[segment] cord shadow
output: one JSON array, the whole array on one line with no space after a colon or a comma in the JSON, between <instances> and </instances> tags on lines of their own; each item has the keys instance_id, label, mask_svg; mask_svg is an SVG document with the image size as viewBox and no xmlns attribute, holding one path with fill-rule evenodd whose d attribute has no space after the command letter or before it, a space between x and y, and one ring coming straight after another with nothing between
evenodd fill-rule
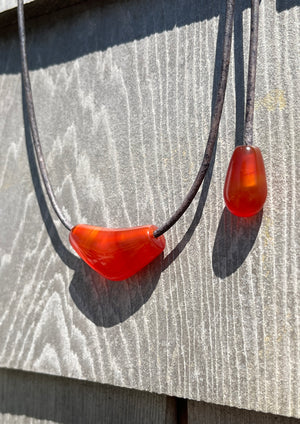
<instances>
[{"instance_id":1,"label":"cord shadow","mask_svg":"<svg viewBox=\"0 0 300 424\"><path fill-rule=\"evenodd\" d=\"M213 248L212 259L212 264L215 275L223 279L231 275L240 267L247 257L253 246L257 237L260 228L263 215L263 211L262 210L257 214L251 217L245 218L238 217L230 213L228 209L225 207L222 214L218 227Z\"/></svg>"},{"instance_id":2,"label":"cord shadow","mask_svg":"<svg viewBox=\"0 0 300 424\"><path fill-rule=\"evenodd\" d=\"M210 166L204 179L199 200L195 214L191 224L181 240L163 261L163 271L169 267L174 262L184 249L193 235L201 219L208 194L214 167L217 144L217 140L216 140ZM211 121L213 116L213 108L214 108L217 96L218 84L221 72L222 54L223 41L224 37L225 19L225 12L226 8L224 2L222 13L220 13L216 46L214 71L212 100L211 109Z\"/></svg>"},{"instance_id":3,"label":"cord shadow","mask_svg":"<svg viewBox=\"0 0 300 424\"><path fill-rule=\"evenodd\" d=\"M61 239L52 218L45 198L32 143L25 102L24 101L25 96L23 84L22 87L22 99L23 117L25 133L25 140L30 171L34 189L41 216L53 247L65 265L75 271L69 287L69 292L74 303L84 316L98 326L111 327L124 321L136 312L148 301L158 282L162 267L162 255L133 277L125 281L112 282L99 275L81 260L67 249Z\"/></svg>"},{"instance_id":4,"label":"cord shadow","mask_svg":"<svg viewBox=\"0 0 300 424\"><path fill-rule=\"evenodd\" d=\"M218 227L215 239L212 256L212 264L215 275L221 278L226 278L237 270L245 260L252 248L255 241L261 224L263 213L262 211L253 217L245 218L233 216L225 206ZM235 147L243 144L245 105L244 54L243 37L243 11L245 7L251 7L250 1L244 4L237 2L235 8L234 37L234 56L235 78L236 116Z\"/></svg>"},{"instance_id":5,"label":"cord shadow","mask_svg":"<svg viewBox=\"0 0 300 424\"><path fill-rule=\"evenodd\" d=\"M52 218L47 204L42 185L35 156L33 144L32 141L25 100L24 86L22 82L22 106L23 118L25 137L25 141L30 172L35 193L41 216L53 247L65 265L72 269L77 270L80 260L66 248L60 237Z\"/></svg>"},{"instance_id":6,"label":"cord shadow","mask_svg":"<svg viewBox=\"0 0 300 424\"><path fill-rule=\"evenodd\" d=\"M214 150L211 162L203 183L201 193L197 207L196 212L193 218L192 222L183 237L180 241L175 247L166 257L163 261L162 266L162 271L166 270L178 257L184 249L192 237L201 219L208 194L214 167L216 152L216 143Z\"/></svg>"},{"instance_id":7,"label":"cord shadow","mask_svg":"<svg viewBox=\"0 0 300 424\"><path fill-rule=\"evenodd\" d=\"M142 12L137 1L126 3L128 21L121 22L125 15L123 10L125 6L119 3L114 16L112 10L103 27L97 24L97 20L103 21L102 8L94 4L92 14L89 10L89 3L81 7L80 12L65 11L65 20L60 32L57 36L59 22L54 22L54 16L40 18L38 23L33 22L33 26L48 22L55 27L48 43L48 31L39 31L40 40L35 43L35 49L30 49L28 56L30 69L46 68L51 65L65 62L95 51L101 51L118 44L143 38L151 34L168 30L172 28L207 19L220 15L215 61L212 107L214 105L219 77L225 17L225 3L220 0L204 1L184 0L179 4L166 0L160 3L155 1L143 4L149 13ZM166 269L179 255L191 238L201 218L207 197L212 175L215 156L215 150L211 165L205 178L196 213L190 226L183 238L166 258L160 257L131 279L121 282L112 282L105 280L69 251L62 242L51 216L42 188L34 154L24 103L23 101L23 111L27 152L32 179L41 215L53 247L61 259L74 273L69 289L71 297L80 311L97 326L110 327L124 321L142 307L150 297L158 283L161 271ZM11 56L9 61L0 61L0 73L13 73L20 72L20 62ZM241 12L248 4L249 0L241 2L240 8ZM81 34L85 33L87 22L89 31L83 39ZM45 45L49 47L46 52L44 48ZM71 32L75 39L69 36ZM59 40L65 41L59 44ZM84 16L81 20L82 12Z\"/></svg>"},{"instance_id":8,"label":"cord shadow","mask_svg":"<svg viewBox=\"0 0 300 424\"><path fill-rule=\"evenodd\" d=\"M51 241L52 245L64 263L75 271L69 287L69 291L72 299L79 310L84 315L97 326L110 327L124 321L138 310L145 304L153 292L158 282L162 270L166 269L178 256L191 238L201 218L207 196L212 174L215 157L215 149L211 165L205 179L196 214L190 226L182 240L168 256L164 261L162 255L135 276L128 280L120 282L112 282L105 279L90 268L67 249L62 242L53 221L43 192L35 157L25 110L25 106L23 101L23 111L27 151L32 179L42 218ZM212 15L220 13L219 25L215 57L215 62L212 103L212 108L215 102L220 71L222 52L223 36L225 21L225 5L219 0L214 0L212 5L202 6L200 20ZM166 10L164 3L161 7L163 12L161 17L154 18L150 15L144 34L164 30L175 25L183 25L193 17L189 15L189 7L182 13L173 14L171 10ZM68 53L72 49L54 49L56 57L52 58L51 62L59 63L63 59L59 56L63 54L64 60L68 60ZM36 50L36 65L32 62L30 67L47 66L47 63L40 63L42 56L49 60L49 56L40 54ZM116 44L122 41L121 32L117 32L116 40L110 40L110 44ZM131 35L133 39L141 37L141 27L135 28L136 32ZM97 26L94 37L90 37L92 45L99 36ZM101 50L108 46L108 40L104 38L103 44L97 47ZM85 45L85 49L92 50L93 46L89 47ZM184 2L190 3L190 0Z\"/></svg>"}]
</instances>

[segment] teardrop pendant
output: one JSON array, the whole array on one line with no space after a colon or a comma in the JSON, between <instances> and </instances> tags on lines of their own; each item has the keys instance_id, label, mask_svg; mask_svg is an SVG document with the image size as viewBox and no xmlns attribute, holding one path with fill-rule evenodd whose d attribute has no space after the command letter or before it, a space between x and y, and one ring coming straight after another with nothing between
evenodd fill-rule
<instances>
[{"instance_id":1,"label":"teardrop pendant","mask_svg":"<svg viewBox=\"0 0 300 424\"><path fill-rule=\"evenodd\" d=\"M248 217L256 214L262 209L266 199L267 193L267 184L264 163L260 149L253 146L238 146L234 151L228 168L224 188L224 200L229 211L235 215L242 217Z\"/></svg>"},{"instance_id":2,"label":"teardrop pendant","mask_svg":"<svg viewBox=\"0 0 300 424\"><path fill-rule=\"evenodd\" d=\"M117 281L127 279L136 273L153 260L164 250L165 244L165 239L163 235L155 239L153 232L158 228L154 225L129 228L112 229L81 224L72 228L69 238L71 245L81 258L92 268L107 279Z\"/></svg>"}]
</instances>

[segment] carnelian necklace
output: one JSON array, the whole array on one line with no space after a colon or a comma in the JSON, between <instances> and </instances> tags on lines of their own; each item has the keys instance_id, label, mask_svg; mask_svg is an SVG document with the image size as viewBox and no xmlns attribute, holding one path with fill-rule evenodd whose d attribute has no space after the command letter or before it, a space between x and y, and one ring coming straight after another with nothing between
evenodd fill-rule
<instances>
[{"instance_id":1,"label":"carnelian necklace","mask_svg":"<svg viewBox=\"0 0 300 424\"><path fill-rule=\"evenodd\" d=\"M204 156L199 170L194 182L182 203L172 216L165 223L159 227L152 225L129 228L122 228L114 229L81 224L73 226L67 221L59 207L50 183L41 147L35 114L26 54L24 13L23 0L18 0L18 20L22 67L22 75L27 109L32 139L41 176L43 180L47 194L55 212L62 223L70 232L69 240L73 248L85 262L101 275L110 280L123 280L132 276L149 263L163 251L165 246L165 238L163 234L175 224L189 206L200 188L209 166L217 137L222 112L227 81L231 48L234 8L235 0L227 0L222 62L216 101L213 111L210 130ZM231 193L232 177L227 175L225 186L229 186L228 192Z\"/></svg>"}]
</instances>

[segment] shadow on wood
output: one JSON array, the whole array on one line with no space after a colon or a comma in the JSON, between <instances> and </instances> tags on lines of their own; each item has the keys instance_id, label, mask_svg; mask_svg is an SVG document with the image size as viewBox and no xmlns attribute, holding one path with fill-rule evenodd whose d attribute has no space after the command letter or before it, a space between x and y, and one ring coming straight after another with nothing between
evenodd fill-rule
<instances>
[{"instance_id":1,"label":"shadow on wood","mask_svg":"<svg viewBox=\"0 0 300 424\"><path fill-rule=\"evenodd\" d=\"M221 0L204 1L184 0L177 2L170 0L161 1L157 0L145 1L132 0L132 1L116 2L113 8L107 6L104 14L103 11L104 5L96 1L88 1L39 18L34 21L30 20L31 26L27 25L27 34L37 33L37 27L43 26L44 32L39 31L35 52L28 48L28 64L30 70L39 69L73 60L96 51L104 51L110 47L143 39L152 35L197 22L211 19L220 15L224 17L225 2ZM20 66L18 60L8 63L0 61L0 73L20 73ZM52 40L48 37L50 33L55 34L52 38L53 47L44 52L43 45ZM243 0L240 8L245 9L250 7L250 0ZM9 31L5 31L3 38L12 31L16 32L18 28L14 27ZM65 24L63 28L59 23L63 20Z\"/></svg>"},{"instance_id":2,"label":"shadow on wood","mask_svg":"<svg viewBox=\"0 0 300 424\"><path fill-rule=\"evenodd\" d=\"M285 10L289 9L293 7L300 6L300 4L299 0L276 0L276 10L279 12L281 12Z\"/></svg>"},{"instance_id":3,"label":"shadow on wood","mask_svg":"<svg viewBox=\"0 0 300 424\"><path fill-rule=\"evenodd\" d=\"M163 255L161 255L137 274L131 278L125 281L112 282L99 275L67 249L61 240L50 213L48 207L42 187L32 144L25 106L23 101L23 110L26 144L31 175L36 196L42 218L53 247L61 259L67 266L75 271L69 288L70 294L74 302L80 311L90 320L98 326L111 327L126 320L144 305L150 297L158 282L162 267L162 261Z\"/></svg>"},{"instance_id":4,"label":"shadow on wood","mask_svg":"<svg viewBox=\"0 0 300 424\"><path fill-rule=\"evenodd\" d=\"M109 0L70 0L63 0L50 2L46 0L37 0L32 3L25 5L26 18L39 17L47 14L47 20L52 19L51 12L57 14L59 9L65 9L61 13L65 18L72 6L72 13L76 14L75 10L79 13L86 12L90 10L95 14L95 8L102 8L107 6L111 3L119 3L119 9L128 8L128 19L131 22L126 21L121 25L116 26L123 30L126 24L124 34L120 30L121 39L116 40L116 44L132 41L132 32L128 32L128 27L134 23L135 19L140 19L140 16L132 12L138 5L140 10L145 17L149 17L147 25L139 26L140 30L138 39L148 36L154 33L173 29L175 25L178 27L191 24L200 20L206 20L221 15L222 8L222 4L221 0L212 0L209 2L202 1L196 2L192 0L185 0L181 2L167 1L152 0L140 5L137 0L129 2L125 1ZM8 30L8 25L14 25L9 31L16 31L16 13L15 9L10 9L0 14L0 26L5 34ZM276 10L280 12L299 5L299 0L276 0ZM245 9L250 7L250 0L244 0L236 5L237 8ZM157 8L157 4L161 9L160 17L153 15L153 11ZM69 56L73 56L75 52L74 48L66 50ZM81 53L86 54L91 52L82 50ZM68 37L64 41L68 42ZM73 46L77 46L76 42Z\"/></svg>"},{"instance_id":5,"label":"shadow on wood","mask_svg":"<svg viewBox=\"0 0 300 424\"><path fill-rule=\"evenodd\" d=\"M222 278L226 278L233 273L240 267L247 257L253 246L258 234L262 219L263 211L260 211L258 214L251 217L245 218L238 217L230 213L229 210L225 207L222 214L218 227L213 248L212 261L213 268L215 275Z\"/></svg>"},{"instance_id":6,"label":"shadow on wood","mask_svg":"<svg viewBox=\"0 0 300 424\"><path fill-rule=\"evenodd\" d=\"M162 254L137 274L129 279L122 281L109 281L94 271L82 261L76 269L69 288L70 295L78 308L88 319L98 326L111 327L124 321L140 309L148 300L152 294L159 280L161 272Z\"/></svg>"},{"instance_id":7,"label":"shadow on wood","mask_svg":"<svg viewBox=\"0 0 300 424\"><path fill-rule=\"evenodd\" d=\"M62 242L52 219L43 193L31 140L29 128L26 116L26 109L23 102L23 111L27 150L32 179L42 218L53 246L63 262L70 268L75 271L69 289L72 299L81 312L97 326L110 327L124 321L136 312L150 297L158 282L161 271L166 269L180 254L192 236L201 218L207 196L212 175L215 153L208 173L205 179L196 214L184 237L163 262L162 256L156 260L135 276L127 281L121 282L111 282L98 275L67 249ZM201 8L201 20L215 13L220 13L219 25L215 56L212 103L212 111L216 99L217 89L221 65L223 39L225 20L225 5L216 0L211 5ZM106 32L101 29L103 37L100 37L98 26L92 27L92 36L88 38L86 43L80 43L76 47L76 54L80 55L80 44L88 51L93 51L93 41L103 39L104 44L97 45L99 49L103 49L109 45ZM182 24L190 19L188 11L179 16L172 15L172 11L164 12L164 18L168 24L164 20L156 30L160 31L178 23L179 18ZM50 60L48 55L33 50L31 54L33 59L32 68L48 66L47 62L41 64L39 61ZM55 50L56 58L54 62L68 61L65 44L60 44ZM133 32L132 36L138 38L140 33L140 21L131 22ZM111 45L120 42L121 33L117 32L117 41L110 40ZM72 31L69 27L72 36L80 32L80 28ZM157 26L157 19L153 19L153 25ZM126 40L126 30L123 35ZM69 35L65 40L71 40ZM72 50L69 45L68 52ZM72 52L75 56L75 48ZM150 27L146 25L144 29Z\"/></svg>"},{"instance_id":8,"label":"shadow on wood","mask_svg":"<svg viewBox=\"0 0 300 424\"><path fill-rule=\"evenodd\" d=\"M173 399L166 396L94 383L72 379L28 372L5 369L0 369L0 419L3 423L1 414L9 414L14 417L4 417L4 422L12 422L27 423L33 419L69 424L96 423L106 424L111 423L117 424L121 423L136 424L146 423L161 424L174 424L176 420L176 403Z\"/></svg>"},{"instance_id":9,"label":"shadow on wood","mask_svg":"<svg viewBox=\"0 0 300 424\"><path fill-rule=\"evenodd\" d=\"M215 405L203 402L188 401L188 410L189 424L299 424L300 420L298 419L253 411L220 405Z\"/></svg>"},{"instance_id":10,"label":"shadow on wood","mask_svg":"<svg viewBox=\"0 0 300 424\"><path fill-rule=\"evenodd\" d=\"M16 370L0 368L0 422L36 423L36 420L55 423L74 424L88 423L115 424L187 424L299 424L300 420L271 414L194 401L112 386L61 377Z\"/></svg>"},{"instance_id":11,"label":"shadow on wood","mask_svg":"<svg viewBox=\"0 0 300 424\"><path fill-rule=\"evenodd\" d=\"M189 227L181 240L163 261L163 270L167 269L176 259L181 253L189 242L195 231L202 217L204 207L206 202L213 172L216 153L217 143L216 141L210 165L205 177L201 189L200 187L201 194L198 203L197 209L193 219ZM213 91L212 95L211 114L211 118L212 120L213 109L215 104L217 93L221 67L222 55L223 39L225 24L225 8L219 20L217 41L216 46L214 65Z\"/></svg>"}]
</instances>

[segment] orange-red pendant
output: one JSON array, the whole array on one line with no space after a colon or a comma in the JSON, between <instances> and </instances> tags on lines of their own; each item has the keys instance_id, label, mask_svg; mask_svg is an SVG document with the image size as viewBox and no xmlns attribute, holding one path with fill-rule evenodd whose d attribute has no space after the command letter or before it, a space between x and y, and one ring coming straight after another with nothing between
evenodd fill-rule
<instances>
[{"instance_id":1,"label":"orange-red pendant","mask_svg":"<svg viewBox=\"0 0 300 424\"><path fill-rule=\"evenodd\" d=\"M154 226L146 226L127 228L113 229L81 224L72 228L69 238L71 245L81 258L92 268L101 275L110 280L123 280L128 278L135 274L159 255L164 250L165 244L165 238L162 236L155 238L153 232L158 228Z\"/></svg>"},{"instance_id":2,"label":"orange-red pendant","mask_svg":"<svg viewBox=\"0 0 300 424\"><path fill-rule=\"evenodd\" d=\"M259 148L251 146L238 146L234 151L228 169L224 187L224 197L227 208L235 215L243 217L251 216L257 213L262 209L266 199L267 193L267 186L264 162Z\"/></svg>"}]
</instances>

